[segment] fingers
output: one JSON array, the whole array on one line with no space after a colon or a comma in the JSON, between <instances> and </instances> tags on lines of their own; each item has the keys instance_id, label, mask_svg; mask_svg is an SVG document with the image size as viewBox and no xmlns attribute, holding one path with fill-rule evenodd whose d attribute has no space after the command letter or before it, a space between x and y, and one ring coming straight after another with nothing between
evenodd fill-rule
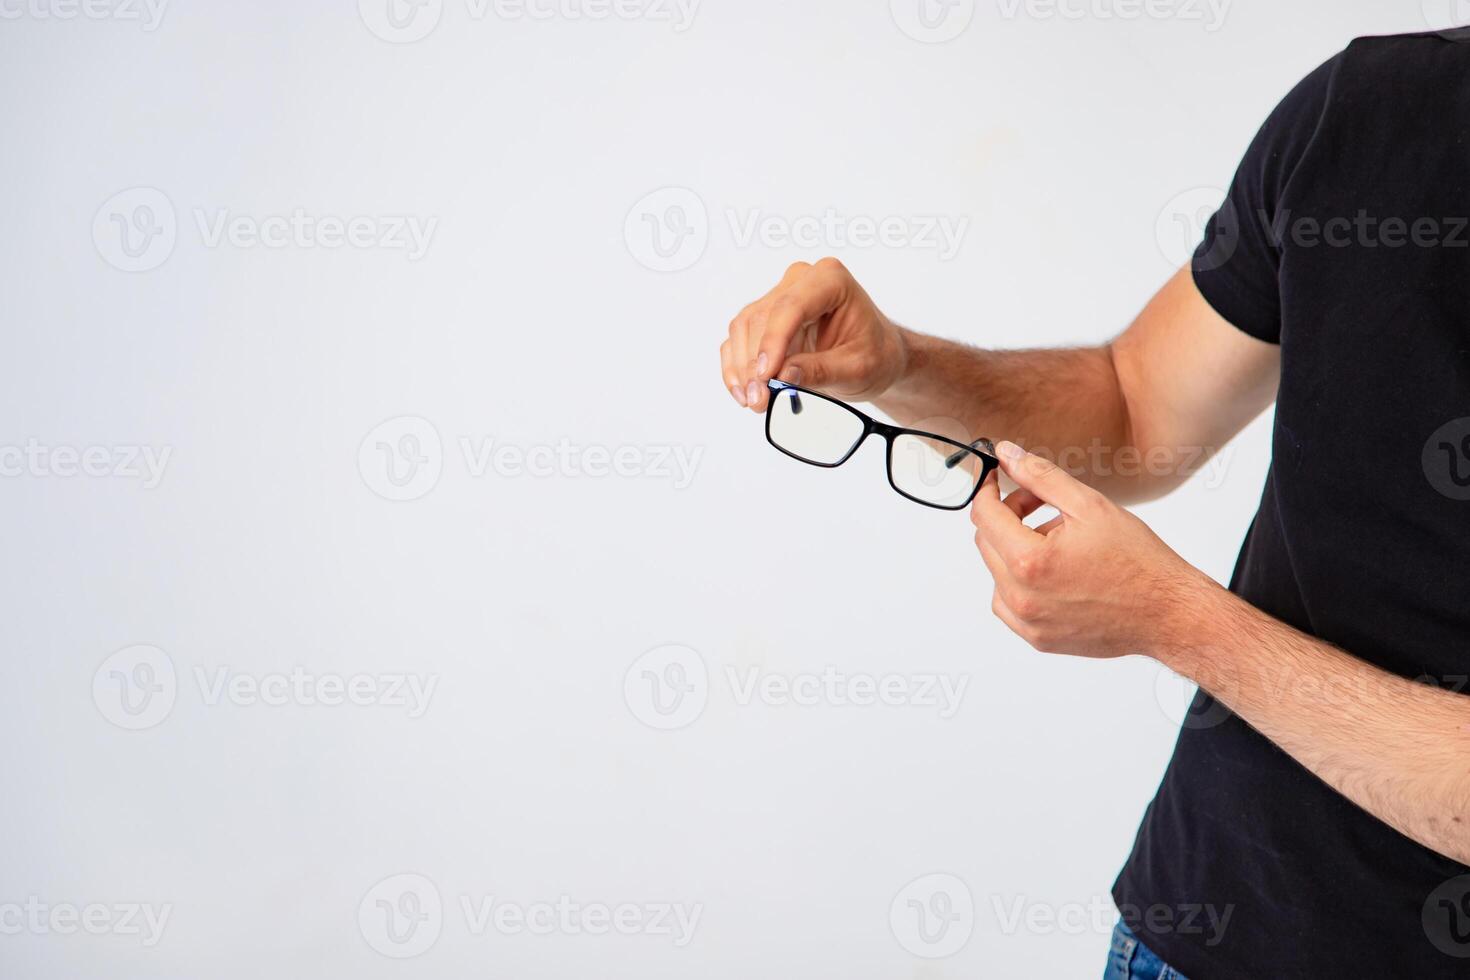
<instances>
[{"instance_id":1,"label":"fingers","mask_svg":"<svg viewBox=\"0 0 1470 980\"><path fill-rule=\"evenodd\" d=\"M998 480L988 477L971 506L971 519L978 532L978 538L983 538L1008 566L1017 561L1021 556L1034 549L1043 541L1042 536L1024 525L1020 516L1000 499Z\"/></svg>"},{"instance_id":2,"label":"fingers","mask_svg":"<svg viewBox=\"0 0 1470 980\"><path fill-rule=\"evenodd\" d=\"M767 397L764 382L776 372L768 353L764 363L760 362L759 339L763 336L772 303L813 268L809 263L797 262L788 267L780 282L759 299L745 306L730 323L728 337L721 347L721 373L724 384L737 404L758 411L763 411Z\"/></svg>"},{"instance_id":3,"label":"fingers","mask_svg":"<svg viewBox=\"0 0 1470 980\"><path fill-rule=\"evenodd\" d=\"M782 380L816 389L841 389L847 386L860 384L868 367L859 353L841 349L827 351L792 354L786 358L779 375Z\"/></svg>"},{"instance_id":4,"label":"fingers","mask_svg":"<svg viewBox=\"0 0 1470 980\"><path fill-rule=\"evenodd\" d=\"M1029 491L1042 501L1055 507L1064 514L1075 516L1091 512L1105 500L1100 493L1080 482L1050 460L1026 452L1015 444L1003 441L997 445L997 454L1002 470L1020 487Z\"/></svg>"},{"instance_id":5,"label":"fingers","mask_svg":"<svg viewBox=\"0 0 1470 980\"><path fill-rule=\"evenodd\" d=\"M1022 521L1046 504L1030 490L1020 488L1007 495L1004 499L1005 505L1015 513Z\"/></svg>"},{"instance_id":6,"label":"fingers","mask_svg":"<svg viewBox=\"0 0 1470 980\"><path fill-rule=\"evenodd\" d=\"M720 344L721 373L722 378L733 399L742 407L748 405L744 387L741 383L739 373L735 369L734 347L732 339L728 338Z\"/></svg>"},{"instance_id":7,"label":"fingers","mask_svg":"<svg viewBox=\"0 0 1470 980\"><path fill-rule=\"evenodd\" d=\"M1019 636L1025 636L1028 629L1027 624L1019 617L1014 612L1003 599L998 589L993 595L991 607L994 614L999 619L1010 629Z\"/></svg>"},{"instance_id":8,"label":"fingers","mask_svg":"<svg viewBox=\"0 0 1470 980\"><path fill-rule=\"evenodd\" d=\"M752 359L750 376L762 384L780 372L794 337L804 325L818 321L841 305L847 293L847 286L852 280L843 266L834 259L824 259L798 275L782 290L771 298L761 319L759 332L751 337L749 354Z\"/></svg>"}]
</instances>

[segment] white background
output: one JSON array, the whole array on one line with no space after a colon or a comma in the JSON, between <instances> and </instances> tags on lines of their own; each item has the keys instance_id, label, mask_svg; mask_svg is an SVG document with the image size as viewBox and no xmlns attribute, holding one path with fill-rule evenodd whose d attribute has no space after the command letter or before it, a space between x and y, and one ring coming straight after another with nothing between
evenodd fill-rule
<instances>
[{"instance_id":1,"label":"white background","mask_svg":"<svg viewBox=\"0 0 1470 980\"><path fill-rule=\"evenodd\" d=\"M1107 946L1106 895L1172 747L1182 693L1149 661L1092 663L1034 654L989 615L990 585L965 518L908 504L886 487L876 444L830 473L780 457L719 384L716 349L730 317L796 259L836 253L901 323L989 347L1097 343L1118 332L1173 269L1266 113L1297 79L1356 36L1437 27L1438 10L1357 0L1235 0L1218 23L1205 3L1045 3L961 2L928 44L906 0L703 0L684 29L656 15L593 19L541 2L549 17L444 0L395 37L384 3L172 3L152 28L104 5L83 17L63 0L6 0L1 6L0 451L0 635L3 639L0 974L22 977L1057 977L1100 975ZM1140 512L1173 547L1217 578L1226 579L1267 469L1265 418L1229 447L1225 469ZM666 935L475 934L460 903L697 903L702 914L687 946ZM942 674L969 684L952 719L927 706L738 703L726 669L791 677L830 668L871 678ZM318 678L417 674L438 684L420 718L399 705L254 704L200 689L222 669L256 679L300 668ZM771 246L740 237L753 213L786 224L830 210L841 219L966 220L953 257L922 246ZM208 236L219 215L255 223L299 209L310 218L436 221L424 254L290 237L277 248ZM672 643L693 650L709 674L684 727L660 731L639 698L643 653ZM959 951L933 960L902 925L911 880L961 882L974 907ZM168 905L162 940L22 925L3 906ZM426 879L443 904L411 960L373 925L378 882L406 872ZM110 671L131 668L138 644L162 650L178 691L131 731ZM123 472L68 476L57 447L170 452L157 486ZM459 441L571 449L541 477L494 464L476 476ZM407 415L428 423L420 482L394 489L378 442L426 432ZM679 221L669 205L685 204L685 249L660 259L647 221ZM587 476L586 447L630 447L625 475ZM112 216L167 232L130 260ZM697 460L690 482L659 471L659 446Z\"/></svg>"}]
</instances>

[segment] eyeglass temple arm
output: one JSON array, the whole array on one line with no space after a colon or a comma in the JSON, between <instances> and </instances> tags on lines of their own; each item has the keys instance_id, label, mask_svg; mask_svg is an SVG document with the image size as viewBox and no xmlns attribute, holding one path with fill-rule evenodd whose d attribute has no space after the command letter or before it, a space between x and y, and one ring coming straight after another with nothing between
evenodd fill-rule
<instances>
[{"instance_id":1,"label":"eyeglass temple arm","mask_svg":"<svg viewBox=\"0 0 1470 980\"><path fill-rule=\"evenodd\" d=\"M802 410L802 405L799 391L793 387L776 379L769 379L768 386L773 392L782 390L786 390L790 392L790 406L793 414L800 414Z\"/></svg>"},{"instance_id":2,"label":"eyeglass temple arm","mask_svg":"<svg viewBox=\"0 0 1470 980\"><path fill-rule=\"evenodd\" d=\"M982 437L969 444L971 448L992 456L996 453L993 443L989 439ZM945 463L946 468L952 468L962 462L966 456L971 454L968 450L960 450L946 458Z\"/></svg>"}]
</instances>

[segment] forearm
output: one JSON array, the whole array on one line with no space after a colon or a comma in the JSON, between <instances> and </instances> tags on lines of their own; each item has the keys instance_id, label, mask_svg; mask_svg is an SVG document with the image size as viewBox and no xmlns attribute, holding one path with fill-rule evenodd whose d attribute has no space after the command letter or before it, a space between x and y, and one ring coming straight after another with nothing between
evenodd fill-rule
<instances>
[{"instance_id":1,"label":"forearm","mask_svg":"<svg viewBox=\"0 0 1470 980\"><path fill-rule=\"evenodd\" d=\"M1344 796L1405 835L1454 860L1470 865L1470 697L1389 674L1331 645L1304 634L1260 612L1212 583L1202 583L1184 629L1157 654L1165 665L1191 679Z\"/></svg>"},{"instance_id":2,"label":"forearm","mask_svg":"<svg viewBox=\"0 0 1470 980\"><path fill-rule=\"evenodd\" d=\"M1056 461L1083 480L1117 499L1131 500L1152 495L1143 468L1107 464L1131 453L1142 461L1142 451L1132 441L1129 411L1109 347L990 351L903 330L905 366L898 380L874 403L901 425L930 429L966 442L982 436L1009 440Z\"/></svg>"}]
</instances>

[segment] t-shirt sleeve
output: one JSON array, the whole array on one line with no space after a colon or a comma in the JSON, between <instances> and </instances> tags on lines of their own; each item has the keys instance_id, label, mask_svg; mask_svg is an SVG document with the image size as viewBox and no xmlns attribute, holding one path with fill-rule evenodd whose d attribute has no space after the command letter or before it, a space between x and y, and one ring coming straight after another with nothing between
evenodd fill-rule
<instances>
[{"instance_id":1,"label":"t-shirt sleeve","mask_svg":"<svg viewBox=\"0 0 1470 980\"><path fill-rule=\"evenodd\" d=\"M1323 64L1300 82L1272 112L1247 150L1220 210L1210 219L1191 263L1193 278L1202 295L1221 316L1247 334L1270 343L1280 343L1281 323L1279 276L1281 253L1278 237L1274 233L1282 193L1312 141L1326 107L1331 80L1341 55Z\"/></svg>"}]
</instances>

